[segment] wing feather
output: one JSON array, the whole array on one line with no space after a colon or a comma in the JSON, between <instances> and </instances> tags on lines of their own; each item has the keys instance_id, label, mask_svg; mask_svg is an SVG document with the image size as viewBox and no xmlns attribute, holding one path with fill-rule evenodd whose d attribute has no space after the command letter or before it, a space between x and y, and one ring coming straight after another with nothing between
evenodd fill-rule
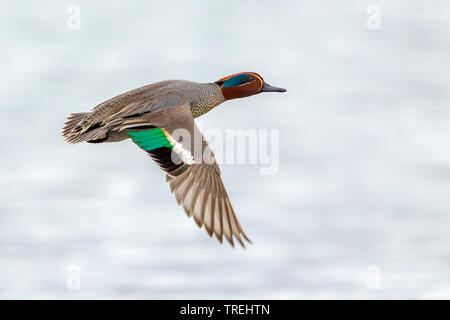
<instances>
[{"instance_id":1,"label":"wing feather","mask_svg":"<svg viewBox=\"0 0 450 320\"><path fill-rule=\"evenodd\" d=\"M168 155L162 151L154 152L148 151L152 157L167 173L166 180L169 184L178 204L182 206L187 215L193 218L195 222L200 228L204 226L205 229L210 236L214 234L222 244L224 236L234 248L234 238L245 248L242 238L250 242L240 225L233 209L220 175L220 170L216 161L203 163L195 162L191 164L184 163L177 165L167 164ZM200 152L210 147L196 126L188 106L181 106L162 113L145 114L137 118L123 119L120 123L120 130L139 130L140 127L145 128L153 127L162 129L170 135L175 130L181 128L187 129L191 134L191 141L180 141L183 150L190 153L197 162L194 152L197 146L201 145ZM142 134L135 134L133 142L142 144L142 139L138 138ZM214 156L210 150L210 155L214 160ZM175 152L176 148L171 152Z\"/></svg>"}]
</instances>

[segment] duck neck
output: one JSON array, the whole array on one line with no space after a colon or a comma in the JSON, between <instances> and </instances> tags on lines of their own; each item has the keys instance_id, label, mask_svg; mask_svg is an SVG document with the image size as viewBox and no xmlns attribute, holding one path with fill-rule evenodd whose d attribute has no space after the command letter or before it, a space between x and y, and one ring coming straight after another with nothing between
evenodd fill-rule
<instances>
[{"instance_id":1,"label":"duck neck","mask_svg":"<svg viewBox=\"0 0 450 320\"><path fill-rule=\"evenodd\" d=\"M218 85L214 83L208 83L204 84L199 84L195 91L196 93L191 101L191 111L194 118L196 118L208 112L220 104L225 101L225 99Z\"/></svg>"}]
</instances>

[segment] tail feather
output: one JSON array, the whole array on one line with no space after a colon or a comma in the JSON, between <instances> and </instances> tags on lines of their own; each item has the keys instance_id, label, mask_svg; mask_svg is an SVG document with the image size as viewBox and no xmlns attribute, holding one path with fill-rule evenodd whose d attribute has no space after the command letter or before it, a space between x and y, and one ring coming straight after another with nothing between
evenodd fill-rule
<instances>
[{"instance_id":1,"label":"tail feather","mask_svg":"<svg viewBox=\"0 0 450 320\"><path fill-rule=\"evenodd\" d=\"M85 120L89 113L73 113L68 117L64 127L63 128L61 133L65 141L69 143L76 143L93 140L101 138L106 135L107 130L101 127L97 124L93 124Z\"/></svg>"}]
</instances>

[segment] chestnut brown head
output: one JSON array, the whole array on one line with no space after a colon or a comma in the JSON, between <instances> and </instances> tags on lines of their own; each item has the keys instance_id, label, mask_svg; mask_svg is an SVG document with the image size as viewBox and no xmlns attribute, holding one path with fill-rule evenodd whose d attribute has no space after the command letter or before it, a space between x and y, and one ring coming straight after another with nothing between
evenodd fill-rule
<instances>
[{"instance_id":1,"label":"chestnut brown head","mask_svg":"<svg viewBox=\"0 0 450 320\"><path fill-rule=\"evenodd\" d=\"M237 73L221 79L215 82L220 87L223 94L226 100L245 97L249 96L263 92L286 92L286 89L271 86L264 82L263 78L259 74L252 72L243 72L241 73Z\"/></svg>"}]
</instances>

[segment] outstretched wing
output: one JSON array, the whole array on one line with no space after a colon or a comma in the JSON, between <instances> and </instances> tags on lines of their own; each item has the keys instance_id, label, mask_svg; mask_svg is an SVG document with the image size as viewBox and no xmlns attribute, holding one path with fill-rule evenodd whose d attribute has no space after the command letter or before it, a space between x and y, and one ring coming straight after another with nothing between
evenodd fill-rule
<instances>
[{"instance_id":1,"label":"outstretched wing","mask_svg":"<svg viewBox=\"0 0 450 320\"><path fill-rule=\"evenodd\" d=\"M237 239L241 245L245 247L243 239L250 242L243 230L237 218L230 201L220 175L220 169L207 143L194 121L188 103L161 111L130 118L123 118L115 123L120 131L125 131L138 146L150 155L153 159L167 175L167 179L179 205L182 205L187 215L193 218L200 228L204 225L210 236L215 235L221 243L224 236L234 246L233 237Z\"/></svg>"}]
</instances>

